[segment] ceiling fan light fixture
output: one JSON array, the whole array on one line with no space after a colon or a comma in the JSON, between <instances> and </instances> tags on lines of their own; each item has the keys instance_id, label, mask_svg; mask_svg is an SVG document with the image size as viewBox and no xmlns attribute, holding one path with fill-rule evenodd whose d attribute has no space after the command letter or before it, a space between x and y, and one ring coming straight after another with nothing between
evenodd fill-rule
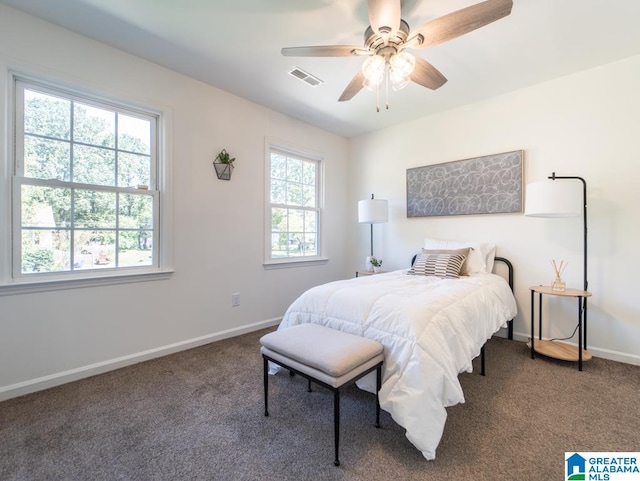
<instances>
[{"instance_id":1,"label":"ceiling fan light fixture","mask_svg":"<svg viewBox=\"0 0 640 481\"><path fill-rule=\"evenodd\" d=\"M377 92L382 81L382 76L380 79L376 79L376 81L368 79L365 78L362 84L366 89L370 91L375 93Z\"/></svg>"},{"instance_id":2,"label":"ceiling fan light fixture","mask_svg":"<svg viewBox=\"0 0 640 481\"><path fill-rule=\"evenodd\" d=\"M394 91L398 91L402 89L408 85L411 81L411 80L410 76L403 77L399 77L392 74L390 76L390 80L392 88Z\"/></svg>"},{"instance_id":3,"label":"ceiling fan light fixture","mask_svg":"<svg viewBox=\"0 0 640 481\"><path fill-rule=\"evenodd\" d=\"M378 83L382 80L386 66L386 62L384 58L378 55L375 55L370 57L365 60L362 66L362 72L365 78L366 79L372 82Z\"/></svg>"},{"instance_id":4,"label":"ceiling fan light fixture","mask_svg":"<svg viewBox=\"0 0 640 481\"><path fill-rule=\"evenodd\" d=\"M392 56L389 61L392 71L392 75L396 75L400 77L409 77L415 68L416 61L414 56L405 51L403 51Z\"/></svg>"}]
</instances>

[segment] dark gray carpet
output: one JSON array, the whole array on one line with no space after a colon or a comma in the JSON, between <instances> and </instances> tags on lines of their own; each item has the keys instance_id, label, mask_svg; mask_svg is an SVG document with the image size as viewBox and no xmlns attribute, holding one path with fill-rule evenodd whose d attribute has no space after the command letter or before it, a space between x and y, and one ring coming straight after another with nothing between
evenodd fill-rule
<instances>
[{"instance_id":1,"label":"dark gray carpet","mask_svg":"<svg viewBox=\"0 0 640 481\"><path fill-rule=\"evenodd\" d=\"M450 408L446 429L435 460L428 462L404 437L404 431L383 411L381 429L374 429L374 396L352 387L342 396L341 467L333 467L332 393L318 388L307 394L305 380L282 373L270 379L270 417L263 416L262 365L258 339L266 330L223 341L0 403L0 480L322 480L490 480L501 479L538 480L563 480L565 451L640 451L640 367L595 358L579 373L575 364L539 358L531 361L526 344L494 338L487 345L487 376L461 374L467 403Z\"/></svg>"}]
</instances>

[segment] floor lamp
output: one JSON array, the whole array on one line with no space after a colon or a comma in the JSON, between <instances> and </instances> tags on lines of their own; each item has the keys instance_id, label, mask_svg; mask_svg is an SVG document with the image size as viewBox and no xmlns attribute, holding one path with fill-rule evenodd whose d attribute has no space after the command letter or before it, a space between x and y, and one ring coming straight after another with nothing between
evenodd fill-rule
<instances>
[{"instance_id":1,"label":"floor lamp","mask_svg":"<svg viewBox=\"0 0 640 481\"><path fill-rule=\"evenodd\" d=\"M582 211L583 218L583 290L588 291L587 264L587 185L584 178L576 176L556 176L554 171L546 180L528 184L526 190L526 203L525 216L554 218L573 217L579 216ZM583 302L584 321L586 326L587 312L586 296ZM557 180L579 180L583 185L574 182L557 182ZM585 326L585 344L586 346L586 328ZM580 196L580 186L582 191Z\"/></svg>"},{"instance_id":2,"label":"floor lamp","mask_svg":"<svg viewBox=\"0 0 640 481\"><path fill-rule=\"evenodd\" d=\"M583 290L588 291L587 268L587 183L582 177L572 176L556 176L555 172L546 180L528 184L526 191L526 203L525 216L554 218L571 217L579 216L582 211L583 218ZM578 180L582 182L582 195L580 196L579 190L580 185L575 183L560 183L555 180ZM582 199L582 205L579 204Z\"/></svg>"},{"instance_id":3,"label":"floor lamp","mask_svg":"<svg viewBox=\"0 0 640 481\"><path fill-rule=\"evenodd\" d=\"M373 224L380 223L384 223L388 222L388 204L387 200L378 199L374 199L374 195L372 194L370 199L358 201L358 217L359 223L371 224L371 257L373 257Z\"/></svg>"}]
</instances>

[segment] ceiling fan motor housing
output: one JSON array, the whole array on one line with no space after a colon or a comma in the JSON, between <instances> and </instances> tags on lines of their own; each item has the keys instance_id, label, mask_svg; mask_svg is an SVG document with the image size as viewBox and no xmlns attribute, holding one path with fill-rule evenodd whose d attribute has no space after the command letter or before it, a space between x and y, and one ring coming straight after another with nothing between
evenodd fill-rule
<instances>
[{"instance_id":1,"label":"ceiling fan motor housing","mask_svg":"<svg viewBox=\"0 0 640 481\"><path fill-rule=\"evenodd\" d=\"M364 34L364 43L365 47L375 52L376 55L381 55L385 57L389 57L398 52L407 39L410 29L408 24L403 20L401 20L399 29L395 33L393 36L385 35L381 35L373 31L372 26L368 26ZM384 26L381 30L384 30Z\"/></svg>"}]
</instances>

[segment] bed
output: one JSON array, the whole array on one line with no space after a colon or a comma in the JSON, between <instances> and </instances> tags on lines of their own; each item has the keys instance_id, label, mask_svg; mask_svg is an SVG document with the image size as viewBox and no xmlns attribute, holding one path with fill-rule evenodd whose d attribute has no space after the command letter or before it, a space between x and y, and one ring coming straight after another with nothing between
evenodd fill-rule
<instances>
[{"instance_id":1,"label":"bed","mask_svg":"<svg viewBox=\"0 0 640 481\"><path fill-rule=\"evenodd\" d=\"M510 324L517 313L511 285L513 276L511 265L506 259L495 258L495 247L492 253L472 248L457 279L419 274L407 269L333 282L309 289L291 304L277 329L283 329L303 323L315 323L377 340L383 344L385 356L382 387L379 394L381 407L392 415L393 419L406 429L406 435L427 460L433 460L444 429L447 414L445 408L465 401L457 374L472 371L472 360L479 355L486 341L502 327L509 327L509 337L512 332ZM505 261L509 267L509 283L501 276L491 273L494 259ZM375 393L375 380L368 376L357 383L360 388ZM412 269L419 264L429 250L423 249ZM445 249L438 257L446 256L450 249Z\"/></svg>"}]
</instances>

